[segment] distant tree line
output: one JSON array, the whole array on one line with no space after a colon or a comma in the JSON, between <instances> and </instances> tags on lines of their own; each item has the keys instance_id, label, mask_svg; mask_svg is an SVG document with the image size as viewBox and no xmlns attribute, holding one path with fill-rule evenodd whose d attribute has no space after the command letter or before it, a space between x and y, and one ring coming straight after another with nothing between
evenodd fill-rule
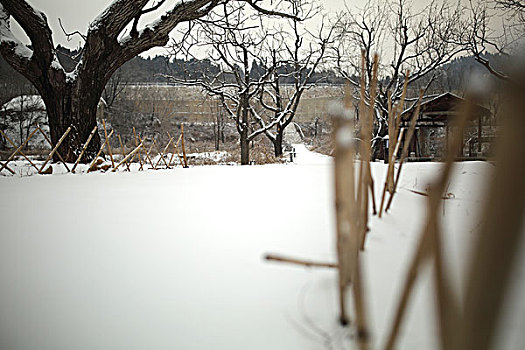
<instances>
[{"instance_id":1,"label":"distant tree line","mask_svg":"<svg viewBox=\"0 0 525 350\"><path fill-rule=\"evenodd\" d=\"M125 64L118 70L120 75L120 82L125 84L144 83L162 83L167 82L166 75L177 78L181 80L185 79L192 80L199 78L205 72L215 73L219 71L218 65L208 59L191 59L187 61L181 59L171 60L166 56L160 55L152 58L136 57ZM440 68L440 72L433 82L431 90L440 91L461 91L465 83L464 78L474 72L486 73L473 56L457 58ZM0 94L0 103L4 104L8 100L21 94L34 94L35 90L28 80L15 70L0 55L0 87L4 90ZM311 77L312 81L336 85L344 84L345 79L332 69L321 69ZM60 46L57 50L59 59L67 71L72 71L75 66L77 51ZM485 57L498 66L504 58L497 54L484 54ZM256 78L264 72L264 68L253 62L251 75ZM282 84L293 83L293 77L282 74ZM284 72L288 69L292 72L292 67L282 67L278 68Z\"/></svg>"}]
</instances>

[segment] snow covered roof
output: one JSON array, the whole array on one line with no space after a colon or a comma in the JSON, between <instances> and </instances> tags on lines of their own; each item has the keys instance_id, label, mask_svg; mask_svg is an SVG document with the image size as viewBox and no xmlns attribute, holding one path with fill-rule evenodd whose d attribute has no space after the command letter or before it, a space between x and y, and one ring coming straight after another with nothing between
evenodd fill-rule
<instances>
[{"instance_id":1,"label":"snow covered roof","mask_svg":"<svg viewBox=\"0 0 525 350\"><path fill-rule=\"evenodd\" d=\"M20 111L21 109L26 110L30 109L34 111L45 111L46 109L45 105L40 95L22 95L13 98L2 106L2 109L10 111Z\"/></svg>"},{"instance_id":2,"label":"snow covered roof","mask_svg":"<svg viewBox=\"0 0 525 350\"><path fill-rule=\"evenodd\" d=\"M41 111L45 112L46 108L45 104L40 95L22 95L13 98L2 106L1 110L14 111L20 111L21 107L26 111L30 109L33 111ZM106 101L101 97L99 101L98 106L102 106L106 107L107 105Z\"/></svg>"},{"instance_id":3,"label":"snow covered roof","mask_svg":"<svg viewBox=\"0 0 525 350\"><path fill-rule=\"evenodd\" d=\"M424 116L424 119L429 119L443 121L449 119L450 115L455 115L458 111L460 106L464 103L465 99L450 92L446 92L421 103L420 115ZM490 110L480 105L476 105L475 114L474 112L473 118L481 115L481 116L490 114ZM415 104L412 108L404 112L403 117L404 120L409 120L416 107Z\"/></svg>"}]
</instances>

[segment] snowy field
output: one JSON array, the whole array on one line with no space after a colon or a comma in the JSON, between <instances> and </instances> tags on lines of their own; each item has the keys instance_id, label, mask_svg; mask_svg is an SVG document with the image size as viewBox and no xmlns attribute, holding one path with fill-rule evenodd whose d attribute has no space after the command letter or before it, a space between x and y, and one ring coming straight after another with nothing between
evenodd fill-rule
<instances>
[{"instance_id":1,"label":"snowy field","mask_svg":"<svg viewBox=\"0 0 525 350\"><path fill-rule=\"evenodd\" d=\"M207 166L158 171L76 174L21 177L0 177L0 349L344 349L354 348L352 330L338 325L337 282L335 271L267 262L262 258L268 252L321 261L335 262L335 233L331 160L297 145L297 164L254 166ZM405 168L391 211L381 219L374 216L363 255L366 294L373 349L383 345L409 261L415 248L425 213L425 198L408 190L423 191L441 166L436 163L408 163ZM481 162L457 163L442 212L447 262L453 275L457 292L461 289L469 247L479 225L483 182L492 175L493 165ZM398 342L398 349L435 349L437 344L434 301L430 271L425 271L420 279ZM522 349L525 343L525 304L521 300L525 292L525 254L521 254L518 268L514 273L512 294L507 297L507 312L497 338L497 349ZM374 163L372 168L378 201L386 169L384 164Z\"/></svg>"}]
</instances>

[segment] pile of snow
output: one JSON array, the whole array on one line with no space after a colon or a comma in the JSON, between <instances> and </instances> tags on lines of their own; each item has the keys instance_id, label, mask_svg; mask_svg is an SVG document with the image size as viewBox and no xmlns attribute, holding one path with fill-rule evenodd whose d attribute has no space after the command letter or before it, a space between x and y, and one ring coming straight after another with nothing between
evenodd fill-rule
<instances>
[{"instance_id":1,"label":"pile of snow","mask_svg":"<svg viewBox=\"0 0 525 350\"><path fill-rule=\"evenodd\" d=\"M296 266L266 262L261 258L268 252L329 262L335 262L335 245L332 167L330 158L311 153L296 144L297 164L234 167L228 166L207 166L145 172L94 173L79 175L16 177L0 177L1 205L0 266L0 349L340 349L353 347L353 330L338 325L337 278L335 271L327 269L307 269ZM424 190L442 165L435 163L406 164L391 212L380 219L374 218L362 258L373 349L383 345L409 261L415 249L425 213L425 197L414 193L410 189ZM483 183L492 172L492 166L481 162L457 163L454 177L446 191L455 194L442 207L447 263L454 274L455 288L460 290L469 248L479 224ZM427 270L417 285L398 344L399 349L437 349L432 275ZM519 268L513 275L514 288L508 300L507 313L498 336L497 349L518 349L525 341L525 304L519 301L525 290L525 261L522 253ZM378 195L386 169L384 164L374 163L372 169ZM276 187L269 179L287 179Z\"/></svg>"},{"instance_id":2,"label":"pile of snow","mask_svg":"<svg viewBox=\"0 0 525 350\"><path fill-rule=\"evenodd\" d=\"M47 111L45 105L40 95L22 95L13 98L9 101L2 105L2 110L13 111L24 111L28 109L34 110L38 110L43 112Z\"/></svg>"},{"instance_id":3,"label":"pile of snow","mask_svg":"<svg viewBox=\"0 0 525 350\"><path fill-rule=\"evenodd\" d=\"M18 146L26 139L35 128L39 125L49 138L49 127L47 124L47 118L46 107L40 95L22 95L13 98L0 107L0 114L3 118L3 121L7 126L4 131L9 138ZM51 148L41 133L37 131L28 144L29 147L45 148ZM12 146L9 142L5 142L8 147Z\"/></svg>"}]
</instances>

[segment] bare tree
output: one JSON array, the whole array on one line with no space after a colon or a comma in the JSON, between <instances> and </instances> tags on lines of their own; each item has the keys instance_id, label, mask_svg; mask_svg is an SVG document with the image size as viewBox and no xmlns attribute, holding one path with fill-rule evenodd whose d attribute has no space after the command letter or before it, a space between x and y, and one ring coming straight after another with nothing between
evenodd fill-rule
<instances>
[{"instance_id":1,"label":"bare tree","mask_svg":"<svg viewBox=\"0 0 525 350\"><path fill-rule=\"evenodd\" d=\"M461 34L460 40L464 44L479 63L484 66L491 75L501 80L509 82L515 85L521 85L523 88L523 83L512 78L510 70L513 66L511 62L515 55L516 51L523 47L523 43L525 39L525 2L522 0L493 0L485 2L470 1L466 9L467 14L462 26L464 29ZM486 53L498 53L506 68L501 64L496 64L487 57Z\"/></svg>"},{"instance_id":2,"label":"bare tree","mask_svg":"<svg viewBox=\"0 0 525 350\"><path fill-rule=\"evenodd\" d=\"M47 109L52 143L56 143L70 125L73 129L67 141L62 144L60 152L65 159L71 161L75 160L89 134L96 124L96 115L97 105L107 82L115 71L126 62L137 55L151 48L166 45L169 40L169 34L180 23L196 20L204 17L214 8L234 0L191 0L178 2L166 11L159 10L166 0L160 0L148 6L151 1L145 0L126 1L117 0L112 3L90 24L87 34L81 34L84 42L79 61L73 71L68 73L59 62L46 15L36 10L26 0L0 0L0 52L9 64L31 81L42 97ZM31 41L31 47L25 45L12 34L11 27L12 18L20 25ZM264 14L277 14L274 10L265 10L257 0L235 0ZM87 161L95 155L100 145L100 136L96 134L83 158ZM143 24L143 14L158 13L158 19L152 22Z\"/></svg>"},{"instance_id":3,"label":"bare tree","mask_svg":"<svg viewBox=\"0 0 525 350\"><path fill-rule=\"evenodd\" d=\"M186 57L185 61L192 61L187 58L193 55L195 48L199 50L206 49L211 60L218 63L219 67L217 71L203 71L194 79L181 80L170 77L181 84L200 86L206 93L219 99L223 109L228 117L234 121L238 132L242 166L250 163L250 144L254 139L277 125L281 119L276 119L268 122L258 114L263 108L258 105L258 100L264 86L268 81L275 68L270 61L270 66L266 68L262 74L253 67L268 65L268 58L265 54L264 42L276 34L265 26L264 22L260 15L255 13L241 4L230 3L225 5L214 12L214 17L208 21L201 21L199 27L194 29L190 40L185 40L183 46L174 45L172 53L176 56L182 53ZM286 0L282 2L285 11L290 2ZM294 13L288 17L295 18Z\"/></svg>"},{"instance_id":4,"label":"bare tree","mask_svg":"<svg viewBox=\"0 0 525 350\"><path fill-rule=\"evenodd\" d=\"M332 49L333 57L340 73L359 91L361 81L357 78L362 51L364 51L366 62L366 92L372 77L372 55L376 53L380 54L379 77L380 78L375 105L374 135L372 139L373 155L377 157L381 138L387 133L389 105L395 105L401 98L405 77L408 73L408 86L427 89L433 81L433 75L439 67L448 62L459 53L467 49L463 46L458 44L456 39L459 28L462 10L458 5L454 6L445 1L434 1L418 12L413 9L410 2L406 0L370 1L362 10L348 10L339 17L337 25L339 41ZM413 107L417 99L415 95L405 101L412 102L408 108ZM369 104L370 96L366 96L365 103ZM399 106L403 110L407 106ZM360 100L357 93L356 100Z\"/></svg>"},{"instance_id":5,"label":"bare tree","mask_svg":"<svg viewBox=\"0 0 525 350\"><path fill-rule=\"evenodd\" d=\"M252 16L241 6L225 6L219 16L224 21L203 22L199 31L199 35L193 38L193 42L185 47L174 46L174 55L182 53L188 58L194 48L207 48L212 61L221 62L219 71L205 71L196 79L178 82L201 86L207 93L219 99L227 115L235 122L239 136L241 155L241 164L249 164L249 143L264 133L273 144L275 157L283 154L283 137L285 128L293 121L302 95L312 84L312 77L326 52L333 28L326 31L322 27L317 36L306 31L302 23L317 14L319 10L313 2L301 0L285 0L279 3L289 15L285 20L269 23L258 15Z\"/></svg>"},{"instance_id":6,"label":"bare tree","mask_svg":"<svg viewBox=\"0 0 525 350\"><path fill-rule=\"evenodd\" d=\"M323 20L318 33L314 34L305 30L305 22L319 14L319 10L314 3L298 0L290 0L291 10L295 17L287 20L286 26L279 29L273 37L272 43L267 43L268 47L267 54L272 64L260 66L269 79L264 82L259 98L259 102L269 114L269 120L265 122L265 117L257 112L257 110L251 110L254 116L261 126L276 121L275 129L266 129L265 134L274 145L274 153L277 157L283 155L283 138L285 129L293 120L304 92L318 82L313 80L313 75L324 58L328 46L331 42L335 25L325 31ZM281 45L275 45L275 41L280 41Z\"/></svg>"}]
</instances>

